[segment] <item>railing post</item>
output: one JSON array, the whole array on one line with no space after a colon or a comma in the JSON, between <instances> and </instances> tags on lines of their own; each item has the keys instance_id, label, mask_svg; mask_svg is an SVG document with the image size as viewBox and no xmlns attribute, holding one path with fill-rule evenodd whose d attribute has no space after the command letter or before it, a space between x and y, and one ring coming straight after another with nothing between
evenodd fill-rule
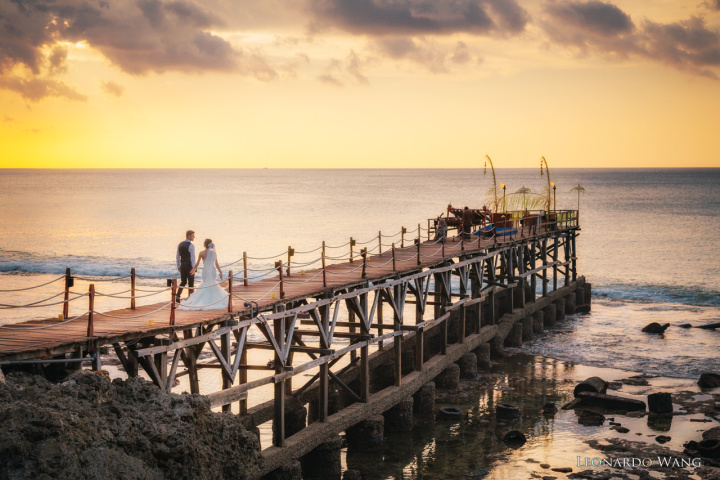
<instances>
[{"instance_id":1,"label":"railing post","mask_svg":"<svg viewBox=\"0 0 720 480\"><path fill-rule=\"evenodd\" d=\"M130 308L135 311L136 307L135 294L136 294L135 285L136 276L135 267L131 268L131 301Z\"/></svg>"},{"instance_id":2,"label":"railing post","mask_svg":"<svg viewBox=\"0 0 720 480\"><path fill-rule=\"evenodd\" d=\"M174 326L175 322L176 299L177 285L177 279L172 280L171 294L172 298L171 301L171 305L170 320L169 324Z\"/></svg>"},{"instance_id":3,"label":"railing post","mask_svg":"<svg viewBox=\"0 0 720 480\"><path fill-rule=\"evenodd\" d=\"M69 292L71 281L71 269L66 267L65 282L64 300L63 307L63 319L67 319L69 315Z\"/></svg>"},{"instance_id":4,"label":"railing post","mask_svg":"<svg viewBox=\"0 0 720 480\"><path fill-rule=\"evenodd\" d=\"M382 235L380 230L378 234L379 249L378 253L381 254L382 254Z\"/></svg>"},{"instance_id":5,"label":"railing post","mask_svg":"<svg viewBox=\"0 0 720 480\"><path fill-rule=\"evenodd\" d=\"M349 242L350 250L350 263L354 263L353 252L353 247L354 247L356 243L354 239L351 236L350 238L350 244Z\"/></svg>"},{"instance_id":6,"label":"railing post","mask_svg":"<svg viewBox=\"0 0 720 480\"><path fill-rule=\"evenodd\" d=\"M392 259L393 271L396 271L396 265L395 248L395 244L393 241L392 246Z\"/></svg>"},{"instance_id":7,"label":"railing post","mask_svg":"<svg viewBox=\"0 0 720 480\"><path fill-rule=\"evenodd\" d=\"M278 271L279 273L279 277L280 297L281 299L284 298L284 288L283 269L282 260L275 262L275 267Z\"/></svg>"},{"instance_id":8,"label":"railing post","mask_svg":"<svg viewBox=\"0 0 720 480\"><path fill-rule=\"evenodd\" d=\"M322 243L322 252L321 256L322 262L322 271L323 283L323 287L327 287L326 274L326 244L324 240Z\"/></svg>"},{"instance_id":9,"label":"railing post","mask_svg":"<svg viewBox=\"0 0 720 480\"><path fill-rule=\"evenodd\" d=\"M294 248L293 250L291 246L288 246L287 257L287 277L291 276L291 257L294 256Z\"/></svg>"},{"instance_id":10,"label":"railing post","mask_svg":"<svg viewBox=\"0 0 720 480\"><path fill-rule=\"evenodd\" d=\"M363 248L361 251L361 255L363 259L362 274L362 278L366 278L367 255L367 248Z\"/></svg>"},{"instance_id":11,"label":"railing post","mask_svg":"<svg viewBox=\"0 0 720 480\"><path fill-rule=\"evenodd\" d=\"M228 313L232 313L233 309L232 295L233 279L233 273L231 269L228 274Z\"/></svg>"},{"instance_id":12,"label":"railing post","mask_svg":"<svg viewBox=\"0 0 720 480\"><path fill-rule=\"evenodd\" d=\"M416 246L417 252L417 265L421 265L420 250L420 237L418 236L419 237L414 240Z\"/></svg>"},{"instance_id":13,"label":"railing post","mask_svg":"<svg viewBox=\"0 0 720 480\"><path fill-rule=\"evenodd\" d=\"M407 230L405 226L401 227L401 248L404 248L404 236L407 232Z\"/></svg>"},{"instance_id":14,"label":"railing post","mask_svg":"<svg viewBox=\"0 0 720 480\"><path fill-rule=\"evenodd\" d=\"M243 284L244 286L248 286L248 275L247 258L247 254L244 250L243 255L243 272L244 270L243 279Z\"/></svg>"},{"instance_id":15,"label":"railing post","mask_svg":"<svg viewBox=\"0 0 720 480\"><path fill-rule=\"evenodd\" d=\"M94 309L95 293L95 289L94 284L90 284L89 289L89 311L88 316L87 337L94 337Z\"/></svg>"}]
</instances>

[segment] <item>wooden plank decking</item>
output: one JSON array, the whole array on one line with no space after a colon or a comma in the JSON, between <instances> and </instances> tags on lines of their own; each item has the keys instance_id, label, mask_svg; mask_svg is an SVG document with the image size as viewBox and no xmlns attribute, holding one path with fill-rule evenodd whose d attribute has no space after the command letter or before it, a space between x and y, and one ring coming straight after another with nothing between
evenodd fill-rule
<instances>
[{"instance_id":1,"label":"wooden plank decking","mask_svg":"<svg viewBox=\"0 0 720 480\"><path fill-rule=\"evenodd\" d=\"M442 245L428 240L420 244L420 264L417 260L418 246L412 245L395 249L395 269L393 269L393 253L387 246L381 254L367 255L366 276L362 277L363 259L356 250L354 263L345 262L327 265L325 274L327 287L323 285L322 269L306 270L303 275L298 271L292 271L290 276L284 276L284 297L280 299L280 286L278 276L253 282L245 286L235 278L232 292L235 296L232 314L249 314L249 309L242 304L249 300L256 301L261 311L266 310L276 304L284 304L291 301L320 296L330 290L335 291L384 279L439 264L446 260L464 255L481 253L495 246L543 237L546 232L540 227L535 235L530 234L530 227L525 227L522 238L520 233L513 235L513 241L505 237L496 239L474 237L473 241L448 240L443 250ZM0 330L0 361L47 358L51 355L69 352L78 345L86 344L91 340L97 340L101 345L143 337L149 334L163 334L176 330L217 323L227 319L230 314L227 308L203 311L175 311L175 326L169 325L170 306L148 315L170 301L170 292L166 302L140 306L133 310L129 308L103 313L124 318L112 318L96 313L93 320L94 328L94 337L87 337L88 318L86 314L73 321L59 324L57 319L36 320L6 326Z\"/></svg>"}]
</instances>

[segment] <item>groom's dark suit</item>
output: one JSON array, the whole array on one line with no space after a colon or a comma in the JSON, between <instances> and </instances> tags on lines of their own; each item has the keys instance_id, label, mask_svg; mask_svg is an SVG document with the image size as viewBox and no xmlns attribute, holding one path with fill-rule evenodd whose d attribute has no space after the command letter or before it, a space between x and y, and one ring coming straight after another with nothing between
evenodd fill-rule
<instances>
[{"instance_id":1,"label":"groom's dark suit","mask_svg":"<svg viewBox=\"0 0 720 480\"><path fill-rule=\"evenodd\" d=\"M194 281L194 275L189 274L194 266L195 259L194 250L194 246L190 240L186 239L178 245L176 257L177 266L180 271L181 278L181 282L176 295L176 301L180 302L180 297L184 287L188 284L191 295L193 293Z\"/></svg>"}]
</instances>

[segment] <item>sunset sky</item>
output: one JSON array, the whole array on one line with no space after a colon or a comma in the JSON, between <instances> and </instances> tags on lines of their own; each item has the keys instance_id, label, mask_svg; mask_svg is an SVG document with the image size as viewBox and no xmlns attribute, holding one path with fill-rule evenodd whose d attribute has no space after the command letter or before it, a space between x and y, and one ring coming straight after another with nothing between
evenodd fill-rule
<instances>
[{"instance_id":1,"label":"sunset sky","mask_svg":"<svg viewBox=\"0 0 720 480\"><path fill-rule=\"evenodd\" d=\"M660 1L471 0L0 0L0 168L97 168L101 167L206 168L463 168L480 166L488 153L498 167L537 167L542 154L552 167L720 167L720 0Z\"/></svg>"}]
</instances>

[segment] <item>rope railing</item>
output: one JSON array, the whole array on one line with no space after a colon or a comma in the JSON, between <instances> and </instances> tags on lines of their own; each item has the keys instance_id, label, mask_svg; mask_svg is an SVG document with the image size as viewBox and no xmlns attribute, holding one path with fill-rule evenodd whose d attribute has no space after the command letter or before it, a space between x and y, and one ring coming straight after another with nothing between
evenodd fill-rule
<instances>
[{"instance_id":1,"label":"rope railing","mask_svg":"<svg viewBox=\"0 0 720 480\"><path fill-rule=\"evenodd\" d=\"M64 292L63 292L48 298L31 303L22 305L12 305L0 304L0 309L30 308L34 308L52 306L64 304L74 300L89 295L87 294L77 294L77 296L70 299L64 300L57 302L45 304L39 304L41 303L64 294Z\"/></svg>"},{"instance_id":2,"label":"rope railing","mask_svg":"<svg viewBox=\"0 0 720 480\"><path fill-rule=\"evenodd\" d=\"M309 282L321 275L323 272L322 268L318 273L304 281L291 281L285 280L284 283L289 284L304 284Z\"/></svg>"},{"instance_id":3,"label":"rope railing","mask_svg":"<svg viewBox=\"0 0 720 480\"><path fill-rule=\"evenodd\" d=\"M169 302L158 309L142 314L130 316L120 316L103 313L93 310L93 313L104 317L120 319L128 319L139 318L143 317L148 316L164 309L173 304L173 302Z\"/></svg>"},{"instance_id":4,"label":"rope railing","mask_svg":"<svg viewBox=\"0 0 720 480\"><path fill-rule=\"evenodd\" d=\"M132 276L130 275L121 276L117 277L103 278L102 277L98 278L85 277L74 275L73 277L78 280L86 281L91 282L112 282L125 279L125 278L129 278Z\"/></svg>"},{"instance_id":5,"label":"rope railing","mask_svg":"<svg viewBox=\"0 0 720 480\"><path fill-rule=\"evenodd\" d=\"M341 248L345 247L350 245L352 243L349 241L346 243L341 245L335 246L326 245L326 248L334 249Z\"/></svg>"},{"instance_id":6,"label":"rope railing","mask_svg":"<svg viewBox=\"0 0 720 480\"><path fill-rule=\"evenodd\" d=\"M71 319L66 320L58 323L39 327L12 327L14 326L0 324L0 328L10 330L39 330L51 328L64 325L74 321L87 315L91 312L87 311Z\"/></svg>"},{"instance_id":7,"label":"rope railing","mask_svg":"<svg viewBox=\"0 0 720 480\"><path fill-rule=\"evenodd\" d=\"M17 289L0 290L0 292L5 293L14 292L25 291L33 289L42 287L56 282L60 280L65 278L65 274L61 276L48 282L38 285Z\"/></svg>"}]
</instances>

